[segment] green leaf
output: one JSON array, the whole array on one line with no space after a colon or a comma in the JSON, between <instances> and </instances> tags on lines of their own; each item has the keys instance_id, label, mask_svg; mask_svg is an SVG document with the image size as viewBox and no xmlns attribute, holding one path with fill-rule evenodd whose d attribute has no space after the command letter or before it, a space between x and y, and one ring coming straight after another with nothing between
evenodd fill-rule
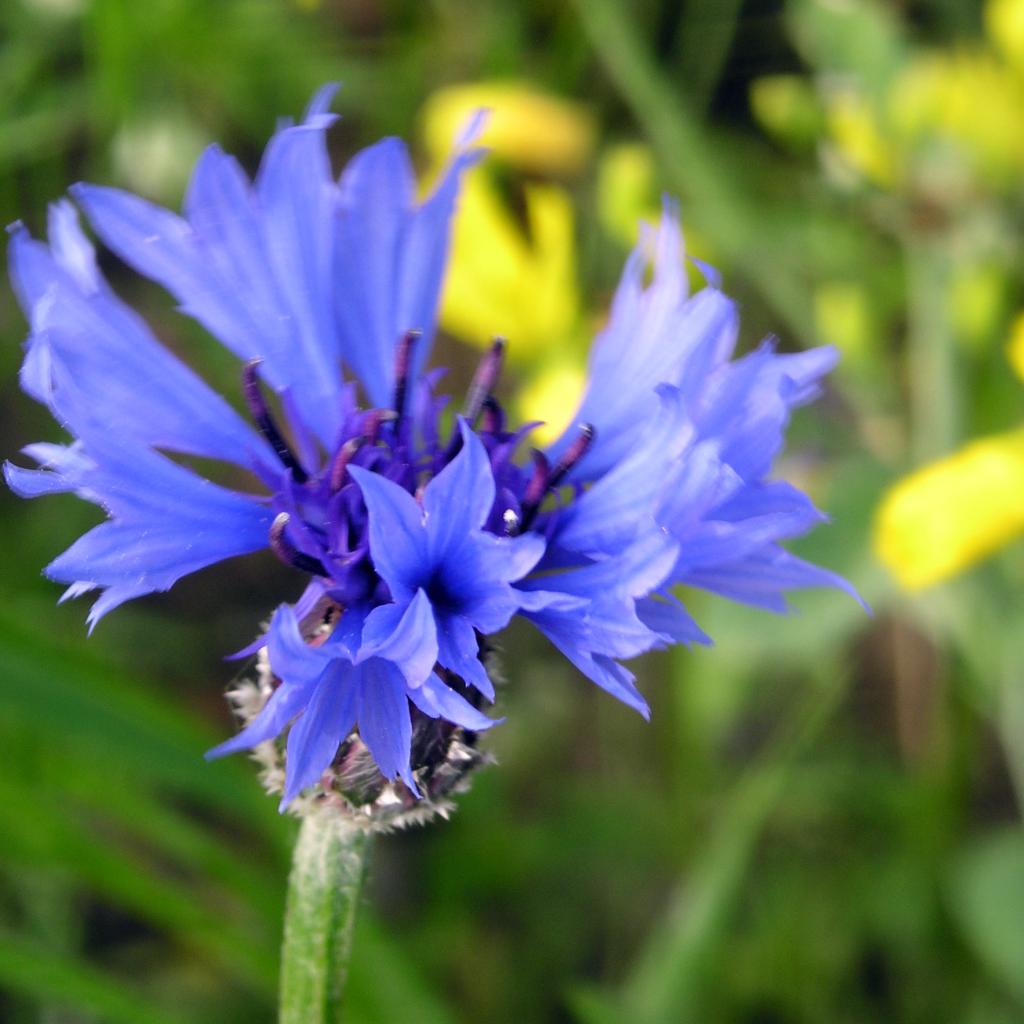
<instances>
[{"instance_id":1,"label":"green leaf","mask_svg":"<svg viewBox=\"0 0 1024 1024\"><path fill-rule=\"evenodd\" d=\"M961 852L954 865L948 885L949 901L967 942L987 969L1024 1005L1024 829L1009 829L976 841Z\"/></svg>"},{"instance_id":2,"label":"green leaf","mask_svg":"<svg viewBox=\"0 0 1024 1024\"><path fill-rule=\"evenodd\" d=\"M97 969L68 957L56 955L51 951L20 936L0 931L0 979L11 991L34 998L46 1006L61 1005L94 1013L106 1024L188 1024L188 1018L172 1013L146 999L120 980L112 978Z\"/></svg>"}]
</instances>

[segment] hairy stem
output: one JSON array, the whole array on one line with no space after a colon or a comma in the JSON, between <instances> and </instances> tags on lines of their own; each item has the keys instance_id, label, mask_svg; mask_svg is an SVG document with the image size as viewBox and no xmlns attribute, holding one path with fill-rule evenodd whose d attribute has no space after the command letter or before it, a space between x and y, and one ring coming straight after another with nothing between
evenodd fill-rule
<instances>
[{"instance_id":1,"label":"hairy stem","mask_svg":"<svg viewBox=\"0 0 1024 1024\"><path fill-rule=\"evenodd\" d=\"M304 818L294 853L287 900L280 984L280 1024L338 1024L343 1020L341 1006L352 943L352 936L371 838L338 818L315 814Z\"/></svg>"}]
</instances>

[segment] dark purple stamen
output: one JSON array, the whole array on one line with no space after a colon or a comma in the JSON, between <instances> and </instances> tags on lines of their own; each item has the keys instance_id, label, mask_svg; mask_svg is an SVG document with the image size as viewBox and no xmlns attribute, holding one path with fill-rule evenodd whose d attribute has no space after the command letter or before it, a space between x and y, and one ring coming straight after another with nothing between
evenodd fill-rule
<instances>
[{"instance_id":1,"label":"dark purple stamen","mask_svg":"<svg viewBox=\"0 0 1024 1024\"><path fill-rule=\"evenodd\" d=\"M523 496L523 507L539 505L547 489L550 472L549 461L543 453L535 449L531 453L534 466L532 475Z\"/></svg>"},{"instance_id":2,"label":"dark purple stamen","mask_svg":"<svg viewBox=\"0 0 1024 1024\"><path fill-rule=\"evenodd\" d=\"M592 424L583 422L579 427L579 435L561 457L554 467L548 480L548 489L553 489L560 485L565 476L583 457L593 442L596 432Z\"/></svg>"},{"instance_id":3,"label":"dark purple stamen","mask_svg":"<svg viewBox=\"0 0 1024 1024\"><path fill-rule=\"evenodd\" d=\"M320 560L297 550L284 534L290 519L288 512L282 512L277 515L272 524L269 533L269 541L271 549L280 560L285 564L313 575L328 577L329 575Z\"/></svg>"},{"instance_id":4,"label":"dark purple stamen","mask_svg":"<svg viewBox=\"0 0 1024 1024\"><path fill-rule=\"evenodd\" d=\"M547 457L541 452L535 449L531 452L533 463L533 472L524 492L521 507L521 512L513 532L520 533L529 528L539 511L542 502L547 492L550 478L550 467Z\"/></svg>"},{"instance_id":5,"label":"dark purple stamen","mask_svg":"<svg viewBox=\"0 0 1024 1024\"><path fill-rule=\"evenodd\" d=\"M332 463L329 481L329 486L332 493L340 490L345 480L348 466L354 456L367 442L367 437L353 437L340 447Z\"/></svg>"},{"instance_id":6,"label":"dark purple stamen","mask_svg":"<svg viewBox=\"0 0 1024 1024\"><path fill-rule=\"evenodd\" d=\"M499 434L504 430L505 422L504 413L500 405L493 396L488 396L483 403L481 426L484 433Z\"/></svg>"},{"instance_id":7,"label":"dark purple stamen","mask_svg":"<svg viewBox=\"0 0 1024 1024\"><path fill-rule=\"evenodd\" d=\"M490 349L479 363L468 391L463 414L466 420L472 424L480 413L486 400L490 397L501 375L507 342L500 336L494 338Z\"/></svg>"},{"instance_id":8,"label":"dark purple stamen","mask_svg":"<svg viewBox=\"0 0 1024 1024\"><path fill-rule=\"evenodd\" d=\"M590 423L582 423L579 428L580 433L558 461L553 468L549 468L548 460L540 451L533 451L534 471L524 493L517 531L521 533L530 527L537 515L546 494L558 487L575 464L579 462L591 445L595 436L595 429Z\"/></svg>"},{"instance_id":9,"label":"dark purple stamen","mask_svg":"<svg viewBox=\"0 0 1024 1024\"><path fill-rule=\"evenodd\" d=\"M409 330L404 335L396 347L395 368L395 389L393 406L396 414L395 429L397 433L400 420L403 416L412 364L412 354L415 346L421 337L421 332L417 330Z\"/></svg>"},{"instance_id":10,"label":"dark purple stamen","mask_svg":"<svg viewBox=\"0 0 1024 1024\"><path fill-rule=\"evenodd\" d=\"M243 393L246 404L257 427L276 453L280 461L291 473L297 483L302 484L308 480L308 476L283 436L274 419L263 395L258 375L258 369L261 363L261 359L253 359L246 363L243 369Z\"/></svg>"},{"instance_id":11,"label":"dark purple stamen","mask_svg":"<svg viewBox=\"0 0 1024 1024\"><path fill-rule=\"evenodd\" d=\"M397 418L397 414L391 410L377 408L370 410L364 416L362 428L365 441L372 443L376 442L382 423L386 421L392 421Z\"/></svg>"}]
</instances>

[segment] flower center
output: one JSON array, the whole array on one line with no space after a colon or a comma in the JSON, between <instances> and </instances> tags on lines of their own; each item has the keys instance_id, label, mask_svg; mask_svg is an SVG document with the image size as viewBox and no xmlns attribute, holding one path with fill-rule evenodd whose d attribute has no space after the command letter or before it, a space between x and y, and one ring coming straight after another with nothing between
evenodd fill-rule
<instances>
[{"instance_id":1,"label":"flower center","mask_svg":"<svg viewBox=\"0 0 1024 1024\"><path fill-rule=\"evenodd\" d=\"M258 359L246 364L243 374L243 394L253 420L275 454L280 467L262 474L276 490L271 502L275 513L268 544L282 562L324 580L328 594L343 605L390 600L387 588L374 571L369 554L367 513L361 492L348 471L353 465L378 473L415 495L459 453L463 441L456 425L445 434L441 420L448 401L433 395L430 375L413 380L412 370L419 331L408 331L396 348L394 396L391 409L360 409L351 389L347 390L339 438L330 457L312 466L313 455L298 456L278 425L261 388ZM532 469L525 469L514 461L519 445L533 428L532 424L509 433L503 409L493 394L501 375L506 346L505 340L497 337L478 365L461 412L483 444L490 460L496 495L485 529L496 534L510 534L543 527L557 509L543 510L546 499L560 487L573 465L584 455L595 435L588 423L553 467L541 452L534 450ZM429 580L428 592L435 605L451 605L451 598L443 578Z\"/></svg>"}]
</instances>

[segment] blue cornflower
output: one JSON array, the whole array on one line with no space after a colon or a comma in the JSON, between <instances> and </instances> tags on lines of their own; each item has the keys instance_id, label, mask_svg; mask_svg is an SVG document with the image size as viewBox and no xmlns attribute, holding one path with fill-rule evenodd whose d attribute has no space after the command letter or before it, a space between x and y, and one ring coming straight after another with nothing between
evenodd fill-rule
<instances>
[{"instance_id":1,"label":"blue cornflower","mask_svg":"<svg viewBox=\"0 0 1024 1024\"><path fill-rule=\"evenodd\" d=\"M831 348L780 356L769 343L734 361L738 314L709 270L707 287L689 294L676 215L670 204L627 262L607 325L594 344L587 390L572 428L547 451L525 452L531 427L510 430L494 393L505 350L500 339L483 359L458 417L434 394L440 373L426 371L460 177L480 156L471 124L432 194L419 203L409 156L401 142L388 138L358 154L335 182L325 144L331 89L319 92L301 125L284 125L271 140L254 182L215 145L197 165L181 217L119 190L79 184L71 193L104 243L133 269L167 287L186 311L243 361L241 389L251 424L165 348L105 282L70 201L51 207L48 246L15 224L10 243L11 279L31 327L20 383L48 407L75 440L27 446L39 469L4 466L8 485L23 497L70 491L101 506L109 516L46 567L70 597L97 589L89 625L124 601L170 587L181 577L216 562L266 548L309 578L298 602L279 606L258 644L272 682L244 731L211 753L226 753L287 736L283 806L358 748L406 804L437 789L427 748L457 732L464 740L495 723L478 709L495 695L487 669L488 639L518 614L533 622L586 676L646 716L649 708L620 660L673 643L709 643L674 592L683 583L781 613L792 587L850 585L778 546L824 519L801 491L769 476L792 409L812 399L837 356ZM251 486L238 491L205 479L174 456L203 456L250 473Z\"/></svg>"}]
</instances>

